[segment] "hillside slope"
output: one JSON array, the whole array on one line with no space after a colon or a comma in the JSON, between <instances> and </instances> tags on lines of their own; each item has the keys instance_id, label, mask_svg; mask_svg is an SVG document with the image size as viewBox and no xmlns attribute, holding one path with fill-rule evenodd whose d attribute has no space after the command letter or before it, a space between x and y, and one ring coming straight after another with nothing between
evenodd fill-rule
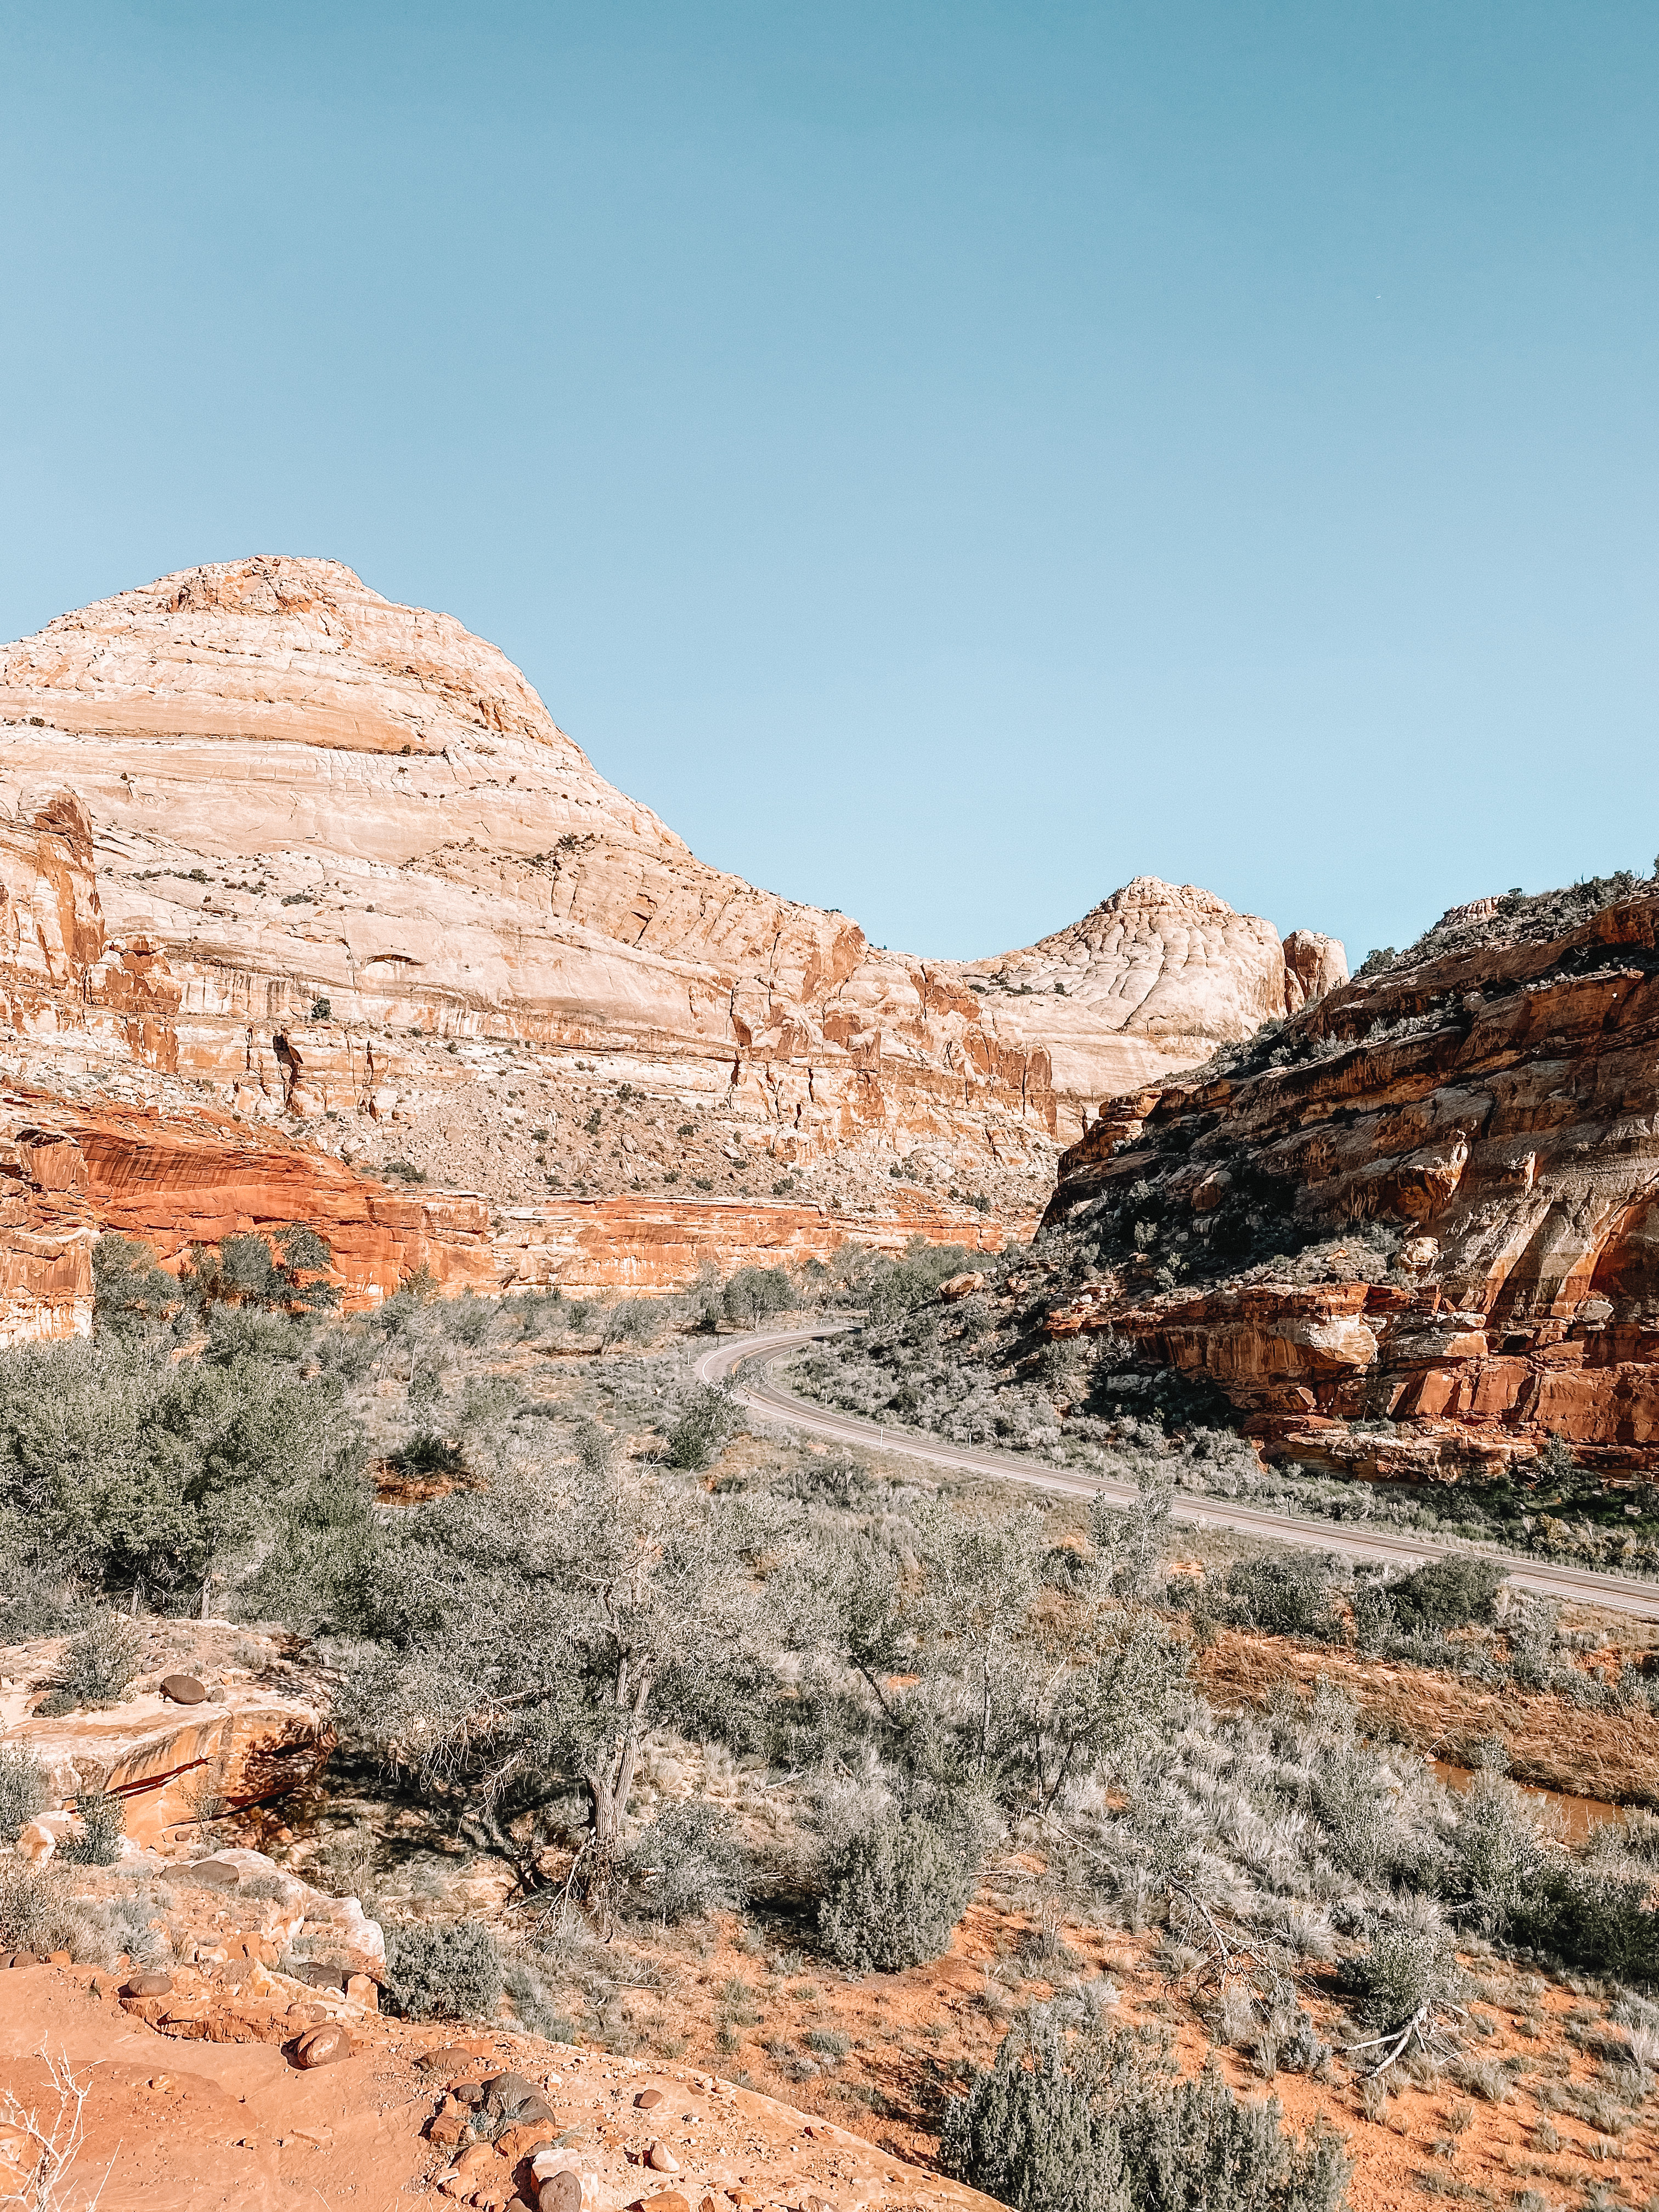
<instances>
[{"instance_id":1,"label":"hillside slope","mask_svg":"<svg viewBox=\"0 0 1659 2212\"><path fill-rule=\"evenodd\" d=\"M270 558L197 568L65 616L0 654L0 988L17 1080L71 1096L89 1086L169 1112L192 1102L305 1126L313 1141L370 1164L398 1152L501 1200L526 1199L548 1186L614 1191L674 1170L672 1144L633 1159L587 1129L585 1103L628 1084L672 1113L702 1109L763 1148L769 1170L878 1172L920 1151L915 1179L982 1191L1011 1219L1048 1185L1055 1140L1078 1133L1089 1103L1201 1058L1342 976L1340 946L1276 932L1203 892L1142 878L1043 945L969 966L877 949L844 917L782 899L703 865L653 813L606 783L505 657L447 617L389 604L335 562ZM713 1123L681 1131L706 1173L750 1188L715 1158ZM454 1110L491 1077L513 1088L484 1115Z\"/></svg>"}]
</instances>

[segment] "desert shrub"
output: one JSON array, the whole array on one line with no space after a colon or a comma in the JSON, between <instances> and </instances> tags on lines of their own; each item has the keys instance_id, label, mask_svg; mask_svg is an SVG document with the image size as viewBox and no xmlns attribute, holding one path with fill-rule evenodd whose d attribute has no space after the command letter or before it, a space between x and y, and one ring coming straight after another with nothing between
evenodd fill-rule
<instances>
[{"instance_id":1,"label":"desert shrub","mask_svg":"<svg viewBox=\"0 0 1659 2212\"><path fill-rule=\"evenodd\" d=\"M1357 1998L1358 2015L1371 2033L1384 2035L1398 2033L1426 2008L1449 1999L1459 1980L1451 1936L1437 1905L1429 1899L1408 1899L1371 1919L1367 1948L1345 1962L1345 1986Z\"/></svg>"},{"instance_id":2,"label":"desert shrub","mask_svg":"<svg viewBox=\"0 0 1659 2212\"><path fill-rule=\"evenodd\" d=\"M25 1861L10 1856L0 1858L0 1949L30 1950L43 1956L57 1947L62 1899L60 1886L50 1869L37 1870Z\"/></svg>"},{"instance_id":3,"label":"desert shrub","mask_svg":"<svg viewBox=\"0 0 1659 2212\"><path fill-rule=\"evenodd\" d=\"M1239 2101L1212 2067L1194 2080L1181 2081L1128 2033L1085 2030L1068 2044L1049 2016L1040 2014L1006 2036L990 2069L979 2073L966 2097L951 2100L944 2130L942 2161L952 2175L1020 2212L1336 2212L1344 2202L1350 2166L1334 2134L1321 2127L1303 2137L1285 2131L1278 2104Z\"/></svg>"},{"instance_id":4,"label":"desert shrub","mask_svg":"<svg viewBox=\"0 0 1659 2212\"><path fill-rule=\"evenodd\" d=\"M1547 1863L1510 1916L1508 1932L1511 1940L1571 1963L1608 1972L1622 1980L1647 1983L1659 1977L1659 1915L1648 1902L1651 1884L1647 1873L1593 1859L1587 1863L1563 1861Z\"/></svg>"},{"instance_id":5,"label":"desert shrub","mask_svg":"<svg viewBox=\"0 0 1659 2212\"><path fill-rule=\"evenodd\" d=\"M494 1316L491 1306L470 1290L460 1297L440 1303L436 1310L441 1328L453 1341L471 1349L483 1345L489 1336Z\"/></svg>"},{"instance_id":6,"label":"desert shrub","mask_svg":"<svg viewBox=\"0 0 1659 2212\"><path fill-rule=\"evenodd\" d=\"M1497 1595L1506 1580L1506 1570L1498 1561L1474 1555L1456 1555L1429 1562L1385 1588L1390 1610L1402 1633L1419 1634L1493 1621Z\"/></svg>"},{"instance_id":7,"label":"desert shrub","mask_svg":"<svg viewBox=\"0 0 1659 2212\"><path fill-rule=\"evenodd\" d=\"M745 1425L743 1414L730 1389L702 1384L694 1390L668 1432L665 1455L670 1466L690 1471L706 1469Z\"/></svg>"},{"instance_id":8,"label":"desert shrub","mask_svg":"<svg viewBox=\"0 0 1659 2212\"><path fill-rule=\"evenodd\" d=\"M70 1637L38 1710L47 1717L58 1717L81 1708L106 1706L121 1701L137 1670L141 1647L134 1632L117 1617L108 1616Z\"/></svg>"},{"instance_id":9,"label":"desert shrub","mask_svg":"<svg viewBox=\"0 0 1659 2212\"><path fill-rule=\"evenodd\" d=\"M954 1275L983 1267L984 1255L955 1245L936 1245L914 1237L901 1257L883 1266L872 1266L865 1290L865 1298L871 1323L877 1326L896 1321L936 1297L939 1285Z\"/></svg>"},{"instance_id":10,"label":"desert shrub","mask_svg":"<svg viewBox=\"0 0 1659 2212\"><path fill-rule=\"evenodd\" d=\"M726 1285L721 1301L725 1317L735 1325L751 1329L769 1316L793 1310L798 1296L787 1271L781 1267L768 1268L751 1267L738 1270Z\"/></svg>"},{"instance_id":11,"label":"desert shrub","mask_svg":"<svg viewBox=\"0 0 1659 2212\"><path fill-rule=\"evenodd\" d=\"M1228 1571L1224 1589L1232 1610L1246 1625L1267 1631L1329 1641L1342 1637L1342 1622L1331 1601L1332 1560L1321 1555L1300 1552L1267 1553L1237 1563Z\"/></svg>"},{"instance_id":12,"label":"desert shrub","mask_svg":"<svg viewBox=\"0 0 1659 2212\"><path fill-rule=\"evenodd\" d=\"M1362 1881L1414 1887L1432 1880L1436 1863L1432 1840L1413 1805L1375 1749L1353 1733L1351 1718L1342 1715L1330 1741L1317 1747L1310 1756L1310 1795L1329 1856L1347 1873Z\"/></svg>"},{"instance_id":13,"label":"desert shrub","mask_svg":"<svg viewBox=\"0 0 1659 2212\"><path fill-rule=\"evenodd\" d=\"M463 1436L477 1440L499 1462L502 1459L513 1425L525 1407L525 1394L520 1385L510 1377L490 1374L471 1376L465 1385L458 1419Z\"/></svg>"},{"instance_id":14,"label":"desert shrub","mask_svg":"<svg viewBox=\"0 0 1659 2212\"><path fill-rule=\"evenodd\" d=\"M514 1959L504 1966L505 1991L520 2026L527 2033L550 2041L573 2043L578 2040L581 2032L578 2023L559 2007L553 1991L543 1973L529 1960Z\"/></svg>"},{"instance_id":15,"label":"desert shrub","mask_svg":"<svg viewBox=\"0 0 1659 2212\"><path fill-rule=\"evenodd\" d=\"M1448 1886L1459 1910L1488 1936L1501 1934L1535 1885L1545 1856L1537 1823L1521 1791L1492 1765L1480 1767L1461 1803Z\"/></svg>"},{"instance_id":16,"label":"desert shrub","mask_svg":"<svg viewBox=\"0 0 1659 2212\"><path fill-rule=\"evenodd\" d=\"M656 1335L662 1317L657 1302L648 1299L618 1300L607 1310L600 1327L600 1341L605 1348L621 1345L647 1346Z\"/></svg>"},{"instance_id":17,"label":"desert shrub","mask_svg":"<svg viewBox=\"0 0 1659 2212\"><path fill-rule=\"evenodd\" d=\"M227 1237L216 1248L195 1248L180 1275L179 1287L204 1306L227 1303L297 1312L317 1312L338 1305L341 1296L337 1285L310 1279L330 1273L333 1258L328 1244L306 1224L291 1222L269 1236L254 1231Z\"/></svg>"},{"instance_id":18,"label":"desert shrub","mask_svg":"<svg viewBox=\"0 0 1659 2212\"><path fill-rule=\"evenodd\" d=\"M741 1911L748 1898L745 1856L710 1803L694 1800L672 1806L635 1838L620 1860L619 1873L630 1900L657 1918L671 1923L717 1911Z\"/></svg>"},{"instance_id":19,"label":"desert shrub","mask_svg":"<svg viewBox=\"0 0 1659 2212\"><path fill-rule=\"evenodd\" d=\"M65 1863L98 1866L112 1865L119 1856L125 1829L125 1808L118 1796L100 1785L82 1789L76 1801L77 1826L58 1846L58 1855Z\"/></svg>"},{"instance_id":20,"label":"desert shrub","mask_svg":"<svg viewBox=\"0 0 1659 2212\"><path fill-rule=\"evenodd\" d=\"M411 1926L388 1931L387 1960L390 1993L396 2008L405 2017L415 2019L490 2019L495 2014L505 1985L502 1962L491 1931L481 1922L469 1920L448 1926Z\"/></svg>"},{"instance_id":21,"label":"desert shrub","mask_svg":"<svg viewBox=\"0 0 1659 2212\"><path fill-rule=\"evenodd\" d=\"M386 1178L398 1180L410 1184L422 1184L428 1180L426 1171L402 1157L387 1160L382 1164L381 1173Z\"/></svg>"},{"instance_id":22,"label":"desert shrub","mask_svg":"<svg viewBox=\"0 0 1659 2212\"><path fill-rule=\"evenodd\" d=\"M822 1504L854 1513L865 1510L872 1504L880 1486L866 1464L851 1455L835 1453L805 1455L778 1486L784 1494L805 1503Z\"/></svg>"},{"instance_id":23,"label":"desert shrub","mask_svg":"<svg viewBox=\"0 0 1659 2212\"><path fill-rule=\"evenodd\" d=\"M974 1867L959 1844L920 1814L878 1820L850 1834L833 1858L819 1909L819 1931L825 1948L838 1962L855 1972L896 1972L939 1957L973 1895Z\"/></svg>"},{"instance_id":24,"label":"desert shrub","mask_svg":"<svg viewBox=\"0 0 1659 2212\"><path fill-rule=\"evenodd\" d=\"M94 1329L118 1335L141 1333L150 1325L165 1321L184 1303L179 1281L160 1267L149 1244L109 1233L99 1238L93 1249Z\"/></svg>"},{"instance_id":25,"label":"desert shrub","mask_svg":"<svg viewBox=\"0 0 1659 2212\"><path fill-rule=\"evenodd\" d=\"M468 1472L465 1455L459 1444L428 1430L421 1430L386 1455L387 1468L406 1478L462 1477Z\"/></svg>"},{"instance_id":26,"label":"desert shrub","mask_svg":"<svg viewBox=\"0 0 1659 2212\"><path fill-rule=\"evenodd\" d=\"M84 1602L73 1583L75 1560L41 1523L45 1516L0 1504L0 1645L28 1642L70 1632L84 1613ZM0 1496L3 1495L6 1476L0 1467Z\"/></svg>"},{"instance_id":27,"label":"desert shrub","mask_svg":"<svg viewBox=\"0 0 1659 2212\"><path fill-rule=\"evenodd\" d=\"M52 1796L48 1775L39 1759L21 1747L0 1743L0 1842L15 1842L21 1829L49 1806Z\"/></svg>"}]
</instances>

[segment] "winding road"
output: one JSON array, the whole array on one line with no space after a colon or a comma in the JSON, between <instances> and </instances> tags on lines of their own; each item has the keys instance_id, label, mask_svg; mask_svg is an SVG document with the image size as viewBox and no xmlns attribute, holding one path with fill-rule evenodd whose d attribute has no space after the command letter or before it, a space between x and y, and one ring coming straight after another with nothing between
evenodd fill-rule
<instances>
[{"instance_id":1,"label":"winding road","mask_svg":"<svg viewBox=\"0 0 1659 2212\"><path fill-rule=\"evenodd\" d=\"M798 1397L772 1379L775 1364L808 1344L858 1324L848 1322L754 1334L718 1345L697 1360L696 1373L706 1383L730 1383L739 1402L753 1413L826 1438L908 1456L942 1468L1073 1497L1099 1497L1115 1504L1133 1504L1138 1494L1134 1486L1052 1468L1025 1455L950 1444L925 1432L863 1419ZM1301 1518L1216 1498L1197 1499L1176 1494L1173 1512L1177 1522L1218 1528L1359 1559L1413 1565L1468 1548L1420 1537ZM1559 1599L1571 1599L1646 1618L1659 1619L1659 1583L1554 1565L1513 1555L1504 1561L1512 1584ZM754 1364L759 1369L754 1378L740 1378L739 1370Z\"/></svg>"}]
</instances>

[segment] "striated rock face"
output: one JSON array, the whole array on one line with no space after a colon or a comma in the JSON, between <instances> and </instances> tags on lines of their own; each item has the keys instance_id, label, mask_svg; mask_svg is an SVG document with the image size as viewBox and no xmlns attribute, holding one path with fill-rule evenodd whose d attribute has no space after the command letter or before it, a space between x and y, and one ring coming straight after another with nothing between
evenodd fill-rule
<instances>
[{"instance_id":1,"label":"striated rock face","mask_svg":"<svg viewBox=\"0 0 1659 2212\"><path fill-rule=\"evenodd\" d=\"M486 1039L517 1047L566 1076L593 1054L656 1097L720 1105L754 1123L789 1162L935 1143L965 1172L1047 1159L1046 1140L1077 1132L1089 1102L1201 1058L1340 975L1340 948L1297 936L1289 963L1273 928L1200 891L1141 878L1070 929L1025 951L967 967L878 950L844 917L781 899L702 865L651 812L605 782L505 657L447 617L391 605L330 561L264 558L189 571L62 617L0 657L0 1013L18 1040L14 1074L39 1087L115 1081L135 1103L178 1104L177 1085L204 1082L233 1112L392 1123L470 1079L446 1047Z\"/></svg>"},{"instance_id":2,"label":"striated rock face","mask_svg":"<svg viewBox=\"0 0 1659 2212\"><path fill-rule=\"evenodd\" d=\"M913 1237L997 1251L1008 1234L1030 1236L1034 1221L1005 1226L916 1191L897 1190L881 1216L860 1219L803 1203L655 1198L550 1199L537 1206L495 1211L476 1194L391 1188L302 1144L204 1112L174 1120L119 1105L83 1110L44 1096L12 1094L0 1103L0 1345L89 1332L93 1311L92 1246L105 1231L144 1240L167 1266L181 1261L189 1247L304 1220L327 1241L347 1311L375 1305L422 1269L444 1291L491 1294L557 1285L574 1292L658 1291L687 1287L705 1263L721 1269L828 1260L846 1242L897 1251Z\"/></svg>"},{"instance_id":3,"label":"striated rock face","mask_svg":"<svg viewBox=\"0 0 1659 2212\"><path fill-rule=\"evenodd\" d=\"M1271 1454L1376 1474L1438 1474L1532 1457L1552 1433L1609 1469L1659 1465L1659 897L1650 886L1566 927L1523 927L1336 988L1216 1080L1152 1088L1116 1102L1066 1155L1048 1221L1079 1231L1099 1265L1048 1324L1060 1334L1110 1328L1152 1364L1174 1367L1219 1386ZM1448 921L1482 921L1474 908Z\"/></svg>"},{"instance_id":4,"label":"striated rock face","mask_svg":"<svg viewBox=\"0 0 1659 2212\"><path fill-rule=\"evenodd\" d=\"M1335 940L1298 931L1281 944L1271 923L1236 912L1209 892L1143 876L1113 895L1076 923L1028 949L969 965L963 972L1001 1033L1047 1054L1056 1097L1075 1108L1091 1099L1112 1096L1209 1055L1220 1045L1251 1036L1265 1021L1281 1018L1347 978L1342 948Z\"/></svg>"}]
</instances>

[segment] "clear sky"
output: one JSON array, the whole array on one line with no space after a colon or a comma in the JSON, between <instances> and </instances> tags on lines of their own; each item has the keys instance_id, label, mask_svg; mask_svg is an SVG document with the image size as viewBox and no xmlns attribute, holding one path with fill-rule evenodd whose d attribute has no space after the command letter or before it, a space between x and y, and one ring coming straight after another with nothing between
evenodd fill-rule
<instances>
[{"instance_id":1,"label":"clear sky","mask_svg":"<svg viewBox=\"0 0 1659 2212\"><path fill-rule=\"evenodd\" d=\"M448 610L509 652L605 775L656 808L704 857L775 890L854 914L877 940L931 954L988 954L1060 927L1136 872L1197 882L1279 924L1401 945L1454 901L1652 862L1659 841L1655 748L1659 15L1651 0L1086 5L760 4L100 4L0 11L0 635L174 568L262 551L331 555L391 597Z\"/></svg>"}]
</instances>

